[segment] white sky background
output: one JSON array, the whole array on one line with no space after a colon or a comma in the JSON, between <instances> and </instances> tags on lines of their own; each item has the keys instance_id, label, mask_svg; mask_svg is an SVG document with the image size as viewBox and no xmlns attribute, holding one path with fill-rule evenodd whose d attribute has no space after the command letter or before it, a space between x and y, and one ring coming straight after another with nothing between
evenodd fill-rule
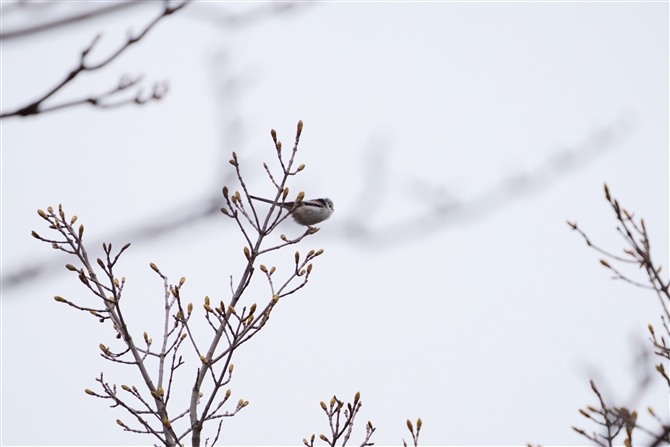
<instances>
[{"instance_id":1,"label":"white sky background","mask_svg":"<svg viewBox=\"0 0 670 447\"><path fill-rule=\"evenodd\" d=\"M2 267L4 276L37 260L71 261L30 237L31 230L49 234L35 210L63 202L67 214L78 214L89 241L110 240L118 247L135 239L117 236L138 224L169 221L231 182L230 152L237 151L252 191L264 196L272 192L261 162L275 163L270 128L290 147L299 118L306 122L298 159L308 167L290 186L292 192L333 198L336 212L319 233L301 243L298 250L325 249L306 288L278 305L267 328L236 354L232 400L249 399L250 405L223 425L223 445L299 444L303 437L326 432L326 419L317 403L334 395L348 402L358 390L364 399L358 430L370 419L378 429L373 439L379 445L396 445L409 436L404 420L423 418L422 444L503 445L532 443L574 445L586 443L569 426L594 429L576 410L597 403L588 383L592 377L617 405L629 404L639 375L635 366L639 345L648 346L646 324L660 325L660 307L654 294L614 280L565 220L575 220L598 243L617 252L624 246L601 188L604 181L624 206L645 217L656 261L668 266L668 3L322 3L237 28L216 26L217 14L262 6L200 2L159 23L147 37L99 74L84 75L60 94L61 100L111 88L122 73L145 74L147 81L169 79L171 89L164 101L103 112L84 107L2 122ZM109 383L142 385L136 371L101 360L97 344L117 345L110 327L53 301L54 294L85 304L93 301L76 277L62 268L54 274L2 291L2 445L134 445L155 441L121 431L114 419L133 424L131 416L83 393L103 370ZM228 301L229 274L239 279L243 266L242 241L232 222L219 215L159 238L132 245L117 271L129 280L124 296L135 338L147 329L156 341L161 321L162 284L147 263L154 262L175 282L186 276L184 294L202 318L202 297ZM159 10L147 6L57 32L2 44L2 106L5 111L39 96L75 66L80 52L100 29L106 30L96 54L105 55L120 44L129 26L137 30ZM468 214L468 204L509 179L539 173L555 153L592 147L589 138L606 127L622 136L605 150L541 188L530 186L514 200ZM386 232L391 225L421 219L446 198L462 203L461 214L431 230L411 226ZM667 419L667 391L655 373L653 386L635 404L642 413L649 404ZM244 301L264 303L270 298L260 275ZM279 273L292 269L293 248L273 258ZM191 361L177 379L190 388L196 362ZM363 224L370 228L374 243L351 232ZM301 230L288 223L281 231L293 237Z\"/></svg>"}]
</instances>

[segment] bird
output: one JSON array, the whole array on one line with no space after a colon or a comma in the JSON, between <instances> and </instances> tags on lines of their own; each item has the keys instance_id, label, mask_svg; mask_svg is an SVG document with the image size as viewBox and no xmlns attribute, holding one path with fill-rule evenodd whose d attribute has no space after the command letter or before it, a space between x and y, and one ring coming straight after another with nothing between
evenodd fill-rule
<instances>
[{"instance_id":1,"label":"bird","mask_svg":"<svg viewBox=\"0 0 670 447\"><path fill-rule=\"evenodd\" d=\"M289 210L295 222L301 225L310 227L326 220L331 217L334 211L334 206L332 200L325 198L317 198L319 199L305 200L296 203L292 201L290 202L277 203L277 205ZM250 195L251 198L265 203L274 204L275 201Z\"/></svg>"}]
</instances>

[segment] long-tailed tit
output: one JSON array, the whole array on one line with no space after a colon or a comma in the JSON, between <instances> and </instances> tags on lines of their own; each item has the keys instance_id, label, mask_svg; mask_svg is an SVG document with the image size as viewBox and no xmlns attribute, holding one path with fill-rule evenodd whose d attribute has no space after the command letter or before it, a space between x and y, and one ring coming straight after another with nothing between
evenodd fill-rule
<instances>
[{"instance_id":1,"label":"long-tailed tit","mask_svg":"<svg viewBox=\"0 0 670 447\"><path fill-rule=\"evenodd\" d=\"M320 198L311 200L304 200L300 202L294 207L295 202L276 203L280 206L291 211L292 217L298 224L306 226L311 226L326 220L333 214L334 210L333 202L327 198ZM249 196L256 200L271 204L275 203L274 201L254 196Z\"/></svg>"}]
</instances>

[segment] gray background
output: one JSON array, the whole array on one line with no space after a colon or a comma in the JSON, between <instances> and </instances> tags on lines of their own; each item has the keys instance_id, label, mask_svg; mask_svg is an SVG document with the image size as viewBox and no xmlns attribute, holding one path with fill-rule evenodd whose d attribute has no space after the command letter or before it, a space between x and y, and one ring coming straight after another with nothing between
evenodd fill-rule
<instances>
[{"instance_id":1,"label":"gray background","mask_svg":"<svg viewBox=\"0 0 670 447\"><path fill-rule=\"evenodd\" d=\"M656 262L668 265L668 3L306 3L243 26L228 26L220 17L264 6L198 2L160 23L147 37L100 73L83 76L59 95L65 99L113 87L121 73L145 73L147 81L169 78L171 90L162 102L107 111L81 108L2 122L2 267L4 276L41 261L72 262L29 236L31 230L49 234L34 210L61 203L85 225L88 241L135 242L118 270L127 277L126 304L136 338L146 329L157 340L161 321L162 284L147 263L155 262L175 282L186 276L185 294L202 316L202 297L229 300L229 275L239 278L244 260L234 224L219 214L147 241L131 229L154 223L168 223L198 210L226 184L236 188L227 159L236 150L250 186L259 196L272 193L261 162L275 163L270 128L290 147L299 118L306 122L298 159L308 167L291 185L291 191L333 198L337 212L298 249L325 248L306 289L280 303L268 325L234 360L233 399L249 399L250 405L223 426L222 444L299 444L303 437L326 432L326 420L317 403L334 395L349 401L358 390L364 402L358 429L369 419L379 428L373 440L379 445L399 444L408 435L404 419L423 418L422 444L503 445L532 443L575 445L586 444L569 426L592 428L576 409L597 403L587 382L593 377L615 404L654 408L667 419L668 393L657 376L644 395L633 398L640 375L640 346L648 346L646 324L660 325L658 299L651 293L614 280L565 220L576 220L598 244L618 252L623 245L602 191L604 181L624 206L646 218ZM121 432L116 417L131 425L133 418L83 393L103 370L109 382L141 385L137 372L101 360L97 344L117 345L110 328L51 299L57 294L86 305L94 301L74 276L61 267L56 272L2 290L2 445L135 445L155 440ZM148 5L57 32L2 44L2 110L22 105L48 89L77 63L78 53L100 29L105 31L95 57L106 55L121 43L128 28L139 29L159 11L158 5ZM265 303L270 297L259 276L244 300ZM292 248L266 262L284 272L292 268ZM188 390L197 360L189 362L179 378ZM292 237L301 230L289 223L281 230Z\"/></svg>"}]
</instances>

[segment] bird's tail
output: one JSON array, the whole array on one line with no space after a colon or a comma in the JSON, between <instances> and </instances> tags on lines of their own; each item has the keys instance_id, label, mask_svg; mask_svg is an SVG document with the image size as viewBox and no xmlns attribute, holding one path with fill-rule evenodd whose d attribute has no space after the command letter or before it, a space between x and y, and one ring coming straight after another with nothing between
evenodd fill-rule
<instances>
[{"instance_id":1,"label":"bird's tail","mask_svg":"<svg viewBox=\"0 0 670 447\"><path fill-rule=\"evenodd\" d=\"M250 195L249 197L256 200L271 204L276 203L272 200L270 200L263 198L261 198L256 196ZM281 202L279 202L280 207L281 206Z\"/></svg>"}]
</instances>

